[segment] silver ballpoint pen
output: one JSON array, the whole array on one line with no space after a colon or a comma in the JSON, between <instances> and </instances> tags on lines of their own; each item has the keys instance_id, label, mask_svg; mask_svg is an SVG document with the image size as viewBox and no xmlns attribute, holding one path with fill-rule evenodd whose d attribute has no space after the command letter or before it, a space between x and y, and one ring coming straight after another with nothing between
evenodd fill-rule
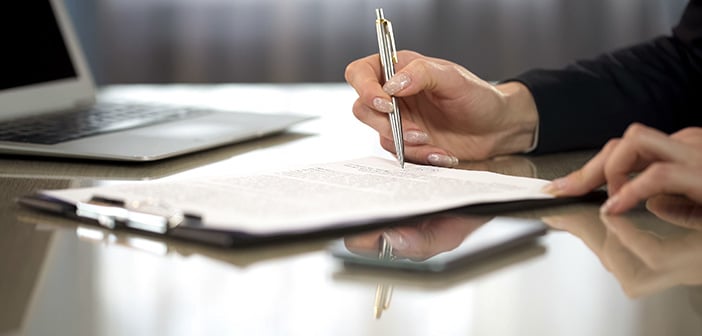
<instances>
[{"instance_id":1,"label":"silver ballpoint pen","mask_svg":"<svg viewBox=\"0 0 702 336\"><path fill-rule=\"evenodd\" d=\"M385 82L391 79L395 74L394 66L398 61L394 36L391 22L385 18L382 8L376 8L376 27L381 65L383 67ZM391 96L393 106L393 110L389 115L391 127L397 158L402 168L404 168L404 146L402 130L402 125L400 113L396 98Z\"/></svg>"}]
</instances>

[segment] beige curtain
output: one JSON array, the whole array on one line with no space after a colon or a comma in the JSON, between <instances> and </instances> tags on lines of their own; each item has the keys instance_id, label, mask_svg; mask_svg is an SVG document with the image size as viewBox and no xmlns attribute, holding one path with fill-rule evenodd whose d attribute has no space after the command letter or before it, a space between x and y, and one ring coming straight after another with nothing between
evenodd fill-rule
<instances>
[{"instance_id":1,"label":"beige curtain","mask_svg":"<svg viewBox=\"0 0 702 336\"><path fill-rule=\"evenodd\" d=\"M343 81L344 66L353 59L375 52L374 7L383 7L387 16L394 22L398 47L417 50L426 54L450 59L460 63L487 79L501 79L535 66L560 66L575 58L586 57L668 32L677 20L686 0L399 0L372 1L358 0L99 0L97 33L101 72L107 82L252 82Z\"/></svg>"}]
</instances>

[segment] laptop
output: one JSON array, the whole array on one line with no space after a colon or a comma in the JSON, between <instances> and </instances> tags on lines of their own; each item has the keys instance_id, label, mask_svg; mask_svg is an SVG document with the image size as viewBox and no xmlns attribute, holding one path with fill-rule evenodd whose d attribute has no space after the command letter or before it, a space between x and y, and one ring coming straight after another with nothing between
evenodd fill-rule
<instances>
[{"instance_id":1,"label":"laptop","mask_svg":"<svg viewBox=\"0 0 702 336\"><path fill-rule=\"evenodd\" d=\"M13 1L0 15L0 34L2 41L2 51L0 55L0 157L5 154L42 156L119 161L153 161L233 143L241 142L281 132L310 117L285 113L269 114L214 110L189 106L173 106L141 103L101 102L96 99L96 88L62 0Z\"/></svg>"}]
</instances>

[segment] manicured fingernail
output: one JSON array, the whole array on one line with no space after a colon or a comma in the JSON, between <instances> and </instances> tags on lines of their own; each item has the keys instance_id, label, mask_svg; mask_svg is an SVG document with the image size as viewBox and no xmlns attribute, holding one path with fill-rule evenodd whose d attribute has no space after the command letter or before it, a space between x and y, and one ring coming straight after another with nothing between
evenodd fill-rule
<instances>
[{"instance_id":1,"label":"manicured fingernail","mask_svg":"<svg viewBox=\"0 0 702 336\"><path fill-rule=\"evenodd\" d=\"M425 133L420 131L408 131L403 133L403 139L407 142L411 144L417 145L421 145L429 143L429 138L428 134Z\"/></svg>"},{"instance_id":2,"label":"manicured fingernail","mask_svg":"<svg viewBox=\"0 0 702 336\"><path fill-rule=\"evenodd\" d=\"M395 231L391 230L383 233L384 237L394 250L404 250L408 248L409 244L407 240L399 233Z\"/></svg>"},{"instance_id":3,"label":"manicured fingernail","mask_svg":"<svg viewBox=\"0 0 702 336\"><path fill-rule=\"evenodd\" d=\"M601 206L600 211L603 214L610 214L613 208L615 208L618 204L620 200L618 195L613 195L615 196L612 196Z\"/></svg>"},{"instance_id":4,"label":"manicured fingernail","mask_svg":"<svg viewBox=\"0 0 702 336\"><path fill-rule=\"evenodd\" d=\"M565 190L568 184L568 182L567 178L559 178L554 180L550 183L543 187L542 190L543 192L551 194L556 195L560 194L563 190Z\"/></svg>"},{"instance_id":5,"label":"manicured fingernail","mask_svg":"<svg viewBox=\"0 0 702 336\"><path fill-rule=\"evenodd\" d=\"M457 166L459 162L458 158L451 156L436 153L432 153L427 156L427 160L428 160L430 164L437 166L448 167L452 167Z\"/></svg>"},{"instance_id":6,"label":"manicured fingernail","mask_svg":"<svg viewBox=\"0 0 702 336\"><path fill-rule=\"evenodd\" d=\"M388 113L393 112L394 107L392 102L386 99L378 97L377 97L373 99L373 105L375 109L381 112Z\"/></svg>"},{"instance_id":7,"label":"manicured fingernail","mask_svg":"<svg viewBox=\"0 0 702 336\"><path fill-rule=\"evenodd\" d=\"M403 73L398 73L385 83L383 87L384 91L390 95L393 95L398 92L410 85L411 79L407 74Z\"/></svg>"}]
</instances>

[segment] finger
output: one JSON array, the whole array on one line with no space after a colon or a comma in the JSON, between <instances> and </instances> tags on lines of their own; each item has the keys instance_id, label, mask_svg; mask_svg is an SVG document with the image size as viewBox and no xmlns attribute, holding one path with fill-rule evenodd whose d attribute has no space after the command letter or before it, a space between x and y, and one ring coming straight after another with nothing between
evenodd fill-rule
<instances>
[{"instance_id":1,"label":"finger","mask_svg":"<svg viewBox=\"0 0 702 336\"><path fill-rule=\"evenodd\" d=\"M461 162L453 154L439 147L430 144L422 145L408 145L406 142L404 149L404 154L406 161L424 165L430 165L442 167L456 167ZM390 137L381 137L380 142L381 146L386 150L392 153L395 153L394 140Z\"/></svg>"},{"instance_id":2,"label":"finger","mask_svg":"<svg viewBox=\"0 0 702 336\"><path fill-rule=\"evenodd\" d=\"M679 142L673 140L666 134L640 124L632 124L626 131L618 146L613 150L604 166L604 171L609 193L611 195L617 194L620 188L629 181L630 174L638 171L649 162L656 161L665 161L684 162L686 153L687 146L681 146Z\"/></svg>"},{"instance_id":3,"label":"finger","mask_svg":"<svg viewBox=\"0 0 702 336\"><path fill-rule=\"evenodd\" d=\"M355 117L378 132L381 138L392 138L392 131L389 120L388 115L374 110L365 105L358 99L354 104L352 111Z\"/></svg>"},{"instance_id":4,"label":"finger","mask_svg":"<svg viewBox=\"0 0 702 336\"><path fill-rule=\"evenodd\" d=\"M380 138L380 145L387 151L395 154L395 143L392 134L392 130L389 119L387 114L377 112L367 107L357 100L353 108L353 112L357 119L377 131ZM415 146L429 144L429 136L425 133L417 129L412 122L404 122L403 121L403 128L410 127L415 129L404 129L403 134L405 149ZM410 156L406 155L407 161L427 164L422 160L413 160L411 154L413 150L409 150ZM405 124L409 124L408 126L404 126Z\"/></svg>"},{"instance_id":5,"label":"finger","mask_svg":"<svg viewBox=\"0 0 702 336\"><path fill-rule=\"evenodd\" d=\"M359 101L366 106L371 107L378 111L388 113L392 111L392 103L388 94L383 91L380 80L381 76L380 62L378 53L358 60L351 63L347 66L345 73L345 80L355 89L359 96Z\"/></svg>"},{"instance_id":6,"label":"finger","mask_svg":"<svg viewBox=\"0 0 702 336\"><path fill-rule=\"evenodd\" d=\"M647 209L663 220L676 225L700 231L702 228L702 205L692 201L685 197L672 195L660 195L649 199L646 203Z\"/></svg>"},{"instance_id":7,"label":"finger","mask_svg":"<svg viewBox=\"0 0 702 336\"><path fill-rule=\"evenodd\" d=\"M485 84L482 80L464 68L456 64L432 58L422 57L411 61L383 86L383 88L387 94L402 97L414 95L424 91L438 92L443 94L454 92L458 94L462 94L469 89L471 83L480 84Z\"/></svg>"},{"instance_id":8,"label":"finger","mask_svg":"<svg viewBox=\"0 0 702 336\"><path fill-rule=\"evenodd\" d=\"M615 276L619 281L624 292L630 297L638 297L648 293L655 288L659 288L656 282L655 276L634 253L625 246L614 232L609 230L603 247L603 263Z\"/></svg>"},{"instance_id":9,"label":"finger","mask_svg":"<svg viewBox=\"0 0 702 336\"><path fill-rule=\"evenodd\" d=\"M382 148L391 153L396 154L397 154L395 148L394 141L392 137L380 137L380 144ZM405 147L405 157L406 161L412 162L419 163L418 161L414 160L412 154L411 156L411 152L407 150L407 147Z\"/></svg>"},{"instance_id":10,"label":"finger","mask_svg":"<svg viewBox=\"0 0 702 336\"><path fill-rule=\"evenodd\" d=\"M661 238L650 232L641 230L623 216L604 216L603 219L613 233L615 233L621 242L625 246L643 262L647 268L646 272L640 272L637 276L639 284L636 288L641 292L651 292L676 285L684 275L676 275L690 268L685 263L698 252L685 243L685 239L678 240Z\"/></svg>"},{"instance_id":11,"label":"finger","mask_svg":"<svg viewBox=\"0 0 702 336\"><path fill-rule=\"evenodd\" d=\"M382 72L379 55L374 54L350 63L345 70L345 79L357 92L362 103L379 111L387 113L392 112L392 105L389 94L382 89L381 83L384 76ZM400 61L396 66L397 69L400 69L413 60L419 58L424 57L420 54L409 51L403 51L397 54Z\"/></svg>"},{"instance_id":12,"label":"finger","mask_svg":"<svg viewBox=\"0 0 702 336\"><path fill-rule=\"evenodd\" d=\"M382 234L382 231L376 231L374 232L370 232L366 234L363 234L347 237L343 240L345 247L350 251L358 254L367 255L377 255L380 245L380 238Z\"/></svg>"},{"instance_id":13,"label":"finger","mask_svg":"<svg viewBox=\"0 0 702 336\"><path fill-rule=\"evenodd\" d=\"M558 196L573 196L582 195L602 185L606 182L604 172L604 166L610 154L617 146L620 140L618 139L612 139L606 144L602 150L591 159L580 169L573 172L565 177L554 180L553 182L544 187L543 191Z\"/></svg>"},{"instance_id":14,"label":"finger","mask_svg":"<svg viewBox=\"0 0 702 336\"><path fill-rule=\"evenodd\" d=\"M647 232L641 231L632 223L631 219L620 216L601 216L602 220L610 231L614 233L619 239L619 241L636 255L649 267L653 269L662 269L665 259L659 259L667 254L662 252L663 247L661 239Z\"/></svg>"},{"instance_id":15,"label":"finger","mask_svg":"<svg viewBox=\"0 0 702 336\"><path fill-rule=\"evenodd\" d=\"M597 255L601 258L601 252L606 236L606 231L604 226L596 215L596 212L583 210L578 212L561 215L555 215L543 217L540 219L550 226L557 229L566 231L579 238Z\"/></svg>"},{"instance_id":16,"label":"finger","mask_svg":"<svg viewBox=\"0 0 702 336\"><path fill-rule=\"evenodd\" d=\"M671 135L672 139L691 145L698 147L702 147L702 128L698 127L689 127L681 130Z\"/></svg>"},{"instance_id":17,"label":"finger","mask_svg":"<svg viewBox=\"0 0 702 336\"><path fill-rule=\"evenodd\" d=\"M452 250L461 244L467 236L476 229L485 223L489 219L483 218L469 218L458 216L440 216L421 223L419 225L410 227L397 227L391 230L386 231L384 235L393 248L394 255L417 261L422 261L439 253Z\"/></svg>"},{"instance_id":18,"label":"finger","mask_svg":"<svg viewBox=\"0 0 702 336\"><path fill-rule=\"evenodd\" d=\"M379 90L380 86L380 80L382 73L380 66L380 59L378 54L374 54L351 62L345 69L345 79L356 91L361 96L364 91L368 89L374 89L376 85ZM380 95L385 95L381 88Z\"/></svg>"},{"instance_id":19,"label":"finger","mask_svg":"<svg viewBox=\"0 0 702 336\"><path fill-rule=\"evenodd\" d=\"M702 203L702 179L699 175L699 168L674 163L658 162L651 165L639 175L627 183L622 186L620 190L605 203L602 208L602 213L613 214L617 214L622 213L632 208L641 201L655 195L664 194L678 194L687 196L690 199L698 203Z\"/></svg>"}]
</instances>

